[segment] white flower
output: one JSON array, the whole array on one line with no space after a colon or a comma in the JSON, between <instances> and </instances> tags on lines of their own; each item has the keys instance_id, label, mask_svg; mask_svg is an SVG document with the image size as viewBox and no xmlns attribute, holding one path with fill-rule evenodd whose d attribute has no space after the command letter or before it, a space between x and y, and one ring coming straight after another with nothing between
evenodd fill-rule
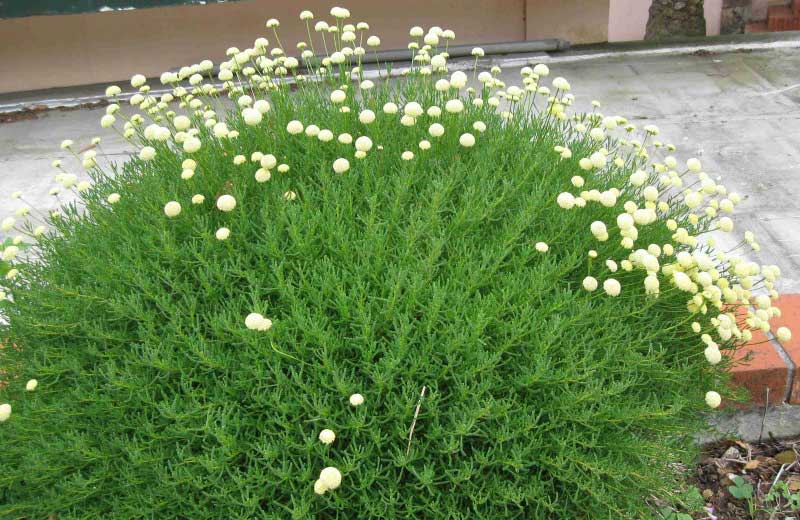
<instances>
[{"instance_id":1,"label":"white flower","mask_svg":"<svg viewBox=\"0 0 800 520\"><path fill-rule=\"evenodd\" d=\"M463 111L464 107L463 102L459 99L453 99L446 102L445 106L445 110L450 113L458 113Z\"/></svg>"},{"instance_id":2,"label":"white flower","mask_svg":"<svg viewBox=\"0 0 800 520\"><path fill-rule=\"evenodd\" d=\"M26 391L32 392L36 389L38 385L38 381L35 379L30 379L26 384Z\"/></svg>"},{"instance_id":3,"label":"white flower","mask_svg":"<svg viewBox=\"0 0 800 520\"><path fill-rule=\"evenodd\" d=\"M176 201L170 201L165 205L164 210L165 215L170 218L174 218L180 214L182 209L180 204Z\"/></svg>"},{"instance_id":4,"label":"white flower","mask_svg":"<svg viewBox=\"0 0 800 520\"><path fill-rule=\"evenodd\" d=\"M12 411L11 405L7 403L5 403L0 405L0 422L4 422L9 419L10 416Z\"/></svg>"},{"instance_id":5,"label":"white flower","mask_svg":"<svg viewBox=\"0 0 800 520\"><path fill-rule=\"evenodd\" d=\"M333 166L333 171L340 174L350 170L350 164L348 160L344 158L339 158L334 161ZM358 149L358 139L356 143Z\"/></svg>"},{"instance_id":6,"label":"white flower","mask_svg":"<svg viewBox=\"0 0 800 520\"><path fill-rule=\"evenodd\" d=\"M538 252L542 253L546 253L549 249L549 247L546 243L542 242L538 242L535 244L535 248Z\"/></svg>"},{"instance_id":7,"label":"white flower","mask_svg":"<svg viewBox=\"0 0 800 520\"><path fill-rule=\"evenodd\" d=\"M482 133L485 132L486 128L486 124L484 122L480 121L475 121L472 126L474 130L475 130Z\"/></svg>"},{"instance_id":8,"label":"white flower","mask_svg":"<svg viewBox=\"0 0 800 520\"><path fill-rule=\"evenodd\" d=\"M121 93L121 89L120 87L115 85L112 85L107 87L105 92L106 96L111 97L117 96Z\"/></svg>"},{"instance_id":9,"label":"white flower","mask_svg":"<svg viewBox=\"0 0 800 520\"><path fill-rule=\"evenodd\" d=\"M328 429L323 429L319 434L319 440L324 444L328 445L334 442L336 435L332 430Z\"/></svg>"},{"instance_id":10,"label":"white flower","mask_svg":"<svg viewBox=\"0 0 800 520\"><path fill-rule=\"evenodd\" d=\"M247 125L252 126L259 124L263 118L262 112L254 108L247 107L242 112L242 116L244 121Z\"/></svg>"},{"instance_id":11,"label":"white flower","mask_svg":"<svg viewBox=\"0 0 800 520\"><path fill-rule=\"evenodd\" d=\"M613 296L618 296L621 291L621 285L616 279L610 278L604 281L603 286L604 290L608 295Z\"/></svg>"},{"instance_id":12,"label":"white flower","mask_svg":"<svg viewBox=\"0 0 800 520\"><path fill-rule=\"evenodd\" d=\"M424 113L422 106L418 103L414 101L410 101L404 105L404 114L408 115L412 117L416 118L420 116Z\"/></svg>"},{"instance_id":13,"label":"white flower","mask_svg":"<svg viewBox=\"0 0 800 520\"><path fill-rule=\"evenodd\" d=\"M3 220L1 224L0 222L0 228L3 231L7 232L11 230L14 226L16 222L16 220L12 217L8 217L4 219Z\"/></svg>"},{"instance_id":14,"label":"white flower","mask_svg":"<svg viewBox=\"0 0 800 520\"><path fill-rule=\"evenodd\" d=\"M107 114L101 118L100 124L102 128L107 128L111 127L115 123L116 119L113 115Z\"/></svg>"},{"instance_id":15,"label":"white flower","mask_svg":"<svg viewBox=\"0 0 800 520\"><path fill-rule=\"evenodd\" d=\"M472 56L479 57L483 57L485 54L484 49L483 49L479 47L474 47L471 52Z\"/></svg>"},{"instance_id":16,"label":"white flower","mask_svg":"<svg viewBox=\"0 0 800 520\"><path fill-rule=\"evenodd\" d=\"M350 405L356 407L362 405L364 402L364 398L362 394L357 393L350 395L349 401Z\"/></svg>"},{"instance_id":17,"label":"white flower","mask_svg":"<svg viewBox=\"0 0 800 520\"><path fill-rule=\"evenodd\" d=\"M575 204L575 197L571 193L563 192L558 195L557 199L557 203L561 208L566 209L571 209Z\"/></svg>"},{"instance_id":18,"label":"white flower","mask_svg":"<svg viewBox=\"0 0 800 520\"><path fill-rule=\"evenodd\" d=\"M359 136L355 141L355 146L356 150L363 152L367 152L372 149L373 144L372 140L366 136Z\"/></svg>"},{"instance_id":19,"label":"white flower","mask_svg":"<svg viewBox=\"0 0 800 520\"><path fill-rule=\"evenodd\" d=\"M389 114L396 114L398 110L398 106L394 103L390 102L386 102L388 103L384 104L383 109L384 113Z\"/></svg>"},{"instance_id":20,"label":"white flower","mask_svg":"<svg viewBox=\"0 0 800 520\"><path fill-rule=\"evenodd\" d=\"M409 151L403 151L401 155L401 159L405 161L409 161L413 159L415 157L414 156L413 152Z\"/></svg>"},{"instance_id":21,"label":"white flower","mask_svg":"<svg viewBox=\"0 0 800 520\"><path fill-rule=\"evenodd\" d=\"M230 235L230 229L225 227L222 227L217 230L215 234L216 239L222 241L227 239Z\"/></svg>"},{"instance_id":22,"label":"white flower","mask_svg":"<svg viewBox=\"0 0 800 520\"><path fill-rule=\"evenodd\" d=\"M470 147L474 146L475 142L475 138L472 134L468 133L465 133L460 136L459 141L460 144L465 147Z\"/></svg>"},{"instance_id":23,"label":"white flower","mask_svg":"<svg viewBox=\"0 0 800 520\"><path fill-rule=\"evenodd\" d=\"M411 36L417 38L424 35L424 30L421 28L423 27L415 26L410 29L409 34Z\"/></svg>"},{"instance_id":24,"label":"white flower","mask_svg":"<svg viewBox=\"0 0 800 520\"><path fill-rule=\"evenodd\" d=\"M314 486L314 492L319 495L323 495L327 490L327 488L323 482L321 482L323 481L319 479L315 481Z\"/></svg>"},{"instance_id":25,"label":"white flower","mask_svg":"<svg viewBox=\"0 0 800 520\"><path fill-rule=\"evenodd\" d=\"M428 130L429 134L434 137L440 137L444 134L445 130L443 126L441 124L437 123L432 123L434 124L431 124Z\"/></svg>"},{"instance_id":26,"label":"white flower","mask_svg":"<svg viewBox=\"0 0 800 520\"><path fill-rule=\"evenodd\" d=\"M333 490L339 487L341 483L342 477L341 472L337 468L333 467L326 467L321 471L319 479L324 485L328 490Z\"/></svg>"},{"instance_id":27,"label":"white flower","mask_svg":"<svg viewBox=\"0 0 800 520\"><path fill-rule=\"evenodd\" d=\"M713 344L706 347L704 354L708 362L712 365L717 365L722 360L722 355L717 345Z\"/></svg>"},{"instance_id":28,"label":"white flower","mask_svg":"<svg viewBox=\"0 0 800 520\"><path fill-rule=\"evenodd\" d=\"M268 112L271 108L271 107L268 101L264 100L257 100L252 106L262 114L264 114Z\"/></svg>"},{"instance_id":29,"label":"white flower","mask_svg":"<svg viewBox=\"0 0 800 520\"><path fill-rule=\"evenodd\" d=\"M369 124L374 121L376 117L375 113L372 110L366 109L359 113L359 121L364 124Z\"/></svg>"},{"instance_id":30,"label":"white flower","mask_svg":"<svg viewBox=\"0 0 800 520\"><path fill-rule=\"evenodd\" d=\"M553 79L552 84L556 89L565 91L569 91L571 87L569 83L565 78L561 77L557 77Z\"/></svg>"},{"instance_id":31,"label":"white flower","mask_svg":"<svg viewBox=\"0 0 800 520\"><path fill-rule=\"evenodd\" d=\"M543 64L537 64L533 69L533 73L541 77L544 77L549 75L549 69L547 65Z\"/></svg>"},{"instance_id":32,"label":"white flower","mask_svg":"<svg viewBox=\"0 0 800 520\"><path fill-rule=\"evenodd\" d=\"M67 139L61 142L60 147L62 149L67 149L71 148L74 144L75 143L71 140Z\"/></svg>"},{"instance_id":33,"label":"white flower","mask_svg":"<svg viewBox=\"0 0 800 520\"><path fill-rule=\"evenodd\" d=\"M322 129L317 135L318 139L323 142L329 142L334 139L332 138L334 137L333 132L328 129Z\"/></svg>"},{"instance_id":34,"label":"white flower","mask_svg":"<svg viewBox=\"0 0 800 520\"><path fill-rule=\"evenodd\" d=\"M113 193L108 196L106 200L111 204L115 204L119 201L121 197L119 193Z\"/></svg>"},{"instance_id":35,"label":"white flower","mask_svg":"<svg viewBox=\"0 0 800 520\"><path fill-rule=\"evenodd\" d=\"M605 223L601 221L593 221L590 226L590 230L593 235L598 238L603 237L607 237L607 229Z\"/></svg>"},{"instance_id":36,"label":"white flower","mask_svg":"<svg viewBox=\"0 0 800 520\"><path fill-rule=\"evenodd\" d=\"M352 143L353 141L352 135L348 133L341 133L337 138L337 139L339 143L348 145Z\"/></svg>"},{"instance_id":37,"label":"white flower","mask_svg":"<svg viewBox=\"0 0 800 520\"><path fill-rule=\"evenodd\" d=\"M249 330L265 331L269 330L272 326L272 321L266 318L262 315L258 313L250 313L245 319L245 325Z\"/></svg>"},{"instance_id":38,"label":"white flower","mask_svg":"<svg viewBox=\"0 0 800 520\"><path fill-rule=\"evenodd\" d=\"M346 95L344 91L338 89L333 91L330 95L330 99L333 103L338 104L342 103L346 100Z\"/></svg>"},{"instance_id":39,"label":"white flower","mask_svg":"<svg viewBox=\"0 0 800 520\"><path fill-rule=\"evenodd\" d=\"M288 201L292 201L296 199L297 195L294 191L288 191L283 194L283 196L284 200Z\"/></svg>"},{"instance_id":40,"label":"white flower","mask_svg":"<svg viewBox=\"0 0 800 520\"><path fill-rule=\"evenodd\" d=\"M427 150L431 148L431 144L430 141L426 140L423 140L419 142L419 145L418 145L421 150Z\"/></svg>"},{"instance_id":41,"label":"white flower","mask_svg":"<svg viewBox=\"0 0 800 520\"><path fill-rule=\"evenodd\" d=\"M371 47L376 47L380 45L381 41L379 37L372 35L374 36L370 36L367 40L367 45Z\"/></svg>"},{"instance_id":42,"label":"white flower","mask_svg":"<svg viewBox=\"0 0 800 520\"><path fill-rule=\"evenodd\" d=\"M219 210L225 212L229 212L236 208L237 202L235 198L228 194L220 196L217 200L216 205Z\"/></svg>"},{"instance_id":43,"label":"white flower","mask_svg":"<svg viewBox=\"0 0 800 520\"><path fill-rule=\"evenodd\" d=\"M305 21L313 18L313 16L314 16L312 12L308 10L304 10L299 15L301 20Z\"/></svg>"},{"instance_id":44,"label":"white flower","mask_svg":"<svg viewBox=\"0 0 800 520\"><path fill-rule=\"evenodd\" d=\"M692 172L699 172L702 170L702 166L699 160L695 158L691 158L686 161L686 163L687 169Z\"/></svg>"},{"instance_id":45,"label":"white flower","mask_svg":"<svg viewBox=\"0 0 800 520\"><path fill-rule=\"evenodd\" d=\"M188 153L193 153L197 151L201 148L201 142L198 138L193 136L189 136L183 143L183 149Z\"/></svg>"},{"instance_id":46,"label":"white flower","mask_svg":"<svg viewBox=\"0 0 800 520\"><path fill-rule=\"evenodd\" d=\"M591 292L597 289L598 286L598 282L594 277L588 276L583 280L582 284L585 290Z\"/></svg>"},{"instance_id":47,"label":"white flower","mask_svg":"<svg viewBox=\"0 0 800 520\"><path fill-rule=\"evenodd\" d=\"M144 75L140 74L136 74L134 75L133 75L130 82L131 84L134 88L138 88L145 84L146 82L146 78Z\"/></svg>"},{"instance_id":48,"label":"white flower","mask_svg":"<svg viewBox=\"0 0 800 520\"><path fill-rule=\"evenodd\" d=\"M733 221L728 217L721 217L718 222L719 229L725 232L731 232L734 227Z\"/></svg>"},{"instance_id":49,"label":"white flower","mask_svg":"<svg viewBox=\"0 0 800 520\"><path fill-rule=\"evenodd\" d=\"M145 146L140 150L139 154L139 158L145 161L150 161L155 157L156 153L154 148L149 146Z\"/></svg>"},{"instance_id":50,"label":"white flower","mask_svg":"<svg viewBox=\"0 0 800 520\"><path fill-rule=\"evenodd\" d=\"M279 26L280 24L279 20L278 20L274 18L270 18L266 23L266 27L269 28L275 28Z\"/></svg>"},{"instance_id":51,"label":"white flower","mask_svg":"<svg viewBox=\"0 0 800 520\"><path fill-rule=\"evenodd\" d=\"M300 121L292 120L287 125L286 129L289 134L296 135L302 133L304 129L303 125Z\"/></svg>"},{"instance_id":52,"label":"white flower","mask_svg":"<svg viewBox=\"0 0 800 520\"><path fill-rule=\"evenodd\" d=\"M195 194L191 199L192 204L198 205L203 203L205 201L205 197L201 194Z\"/></svg>"},{"instance_id":53,"label":"white flower","mask_svg":"<svg viewBox=\"0 0 800 520\"><path fill-rule=\"evenodd\" d=\"M790 329L784 326L777 328L776 334L776 338L783 343L787 342L791 339L792 335Z\"/></svg>"},{"instance_id":54,"label":"white flower","mask_svg":"<svg viewBox=\"0 0 800 520\"><path fill-rule=\"evenodd\" d=\"M708 391L705 395L705 402L710 408L715 409L719 407L721 403L721 398L720 394L715 391Z\"/></svg>"}]
</instances>

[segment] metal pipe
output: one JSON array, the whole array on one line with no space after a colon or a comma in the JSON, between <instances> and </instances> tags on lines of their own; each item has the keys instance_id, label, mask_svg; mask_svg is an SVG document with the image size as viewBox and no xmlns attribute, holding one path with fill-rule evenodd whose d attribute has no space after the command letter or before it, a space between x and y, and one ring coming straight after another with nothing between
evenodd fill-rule
<instances>
[{"instance_id":1,"label":"metal pipe","mask_svg":"<svg viewBox=\"0 0 800 520\"><path fill-rule=\"evenodd\" d=\"M486 55L555 51L570 49L570 42L559 38L550 38L538 40L494 43L479 45L484 51ZM367 52L361 59L361 63L389 62L398 61L410 61L413 51L406 49L380 51L373 53ZM458 45L449 47L447 52L450 58L471 56L471 52L477 46L471 45Z\"/></svg>"}]
</instances>

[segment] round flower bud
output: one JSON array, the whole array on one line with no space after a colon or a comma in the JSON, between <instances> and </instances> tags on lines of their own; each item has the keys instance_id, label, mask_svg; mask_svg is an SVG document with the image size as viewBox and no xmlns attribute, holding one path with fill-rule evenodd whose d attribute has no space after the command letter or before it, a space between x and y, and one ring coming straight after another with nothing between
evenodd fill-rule
<instances>
[{"instance_id":1,"label":"round flower bud","mask_svg":"<svg viewBox=\"0 0 800 520\"><path fill-rule=\"evenodd\" d=\"M359 115L359 121L364 124L369 124L373 122L376 118L375 114L372 110L366 109L361 111Z\"/></svg>"},{"instance_id":2,"label":"round flower bud","mask_svg":"<svg viewBox=\"0 0 800 520\"><path fill-rule=\"evenodd\" d=\"M332 430L328 429L323 429L319 434L319 440L324 444L328 445L334 442L336 435Z\"/></svg>"},{"instance_id":3,"label":"round flower bud","mask_svg":"<svg viewBox=\"0 0 800 520\"><path fill-rule=\"evenodd\" d=\"M414 156L413 152L409 151L403 151L401 155L401 159L405 161L409 161L413 159L415 157Z\"/></svg>"},{"instance_id":4,"label":"round flower bud","mask_svg":"<svg viewBox=\"0 0 800 520\"><path fill-rule=\"evenodd\" d=\"M398 108L396 104L391 102L387 102L383 107L383 109L384 113L389 114L396 114L398 110Z\"/></svg>"},{"instance_id":5,"label":"round flower bud","mask_svg":"<svg viewBox=\"0 0 800 520\"><path fill-rule=\"evenodd\" d=\"M219 210L224 212L228 212L232 211L236 206L237 202L235 198L230 195L226 194L221 196L217 200L216 205Z\"/></svg>"},{"instance_id":6,"label":"round flower bud","mask_svg":"<svg viewBox=\"0 0 800 520\"><path fill-rule=\"evenodd\" d=\"M459 99L453 99L446 102L445 106L445 110L450 113L458 113L463 111L464 107L463 102Z\"/></svg>"},{"instance_id":7,"label":"round flower bud","mask_svg":"<svg viewBox=\"0 0 800 520\"><path fill-rule=\"evenodd\" d=\"M192 204L198 205L203 203L205 201L205 197L201 194L194 194L191 200Z\"/></svg>"},{"instance_id":8,"label":"round flower bud","mask_svg":"<svg viewBox=\"0 0 800 520\"><path fill-rule=\"evenodd\" d=\"M434 137L440 137L444 134L445 130L444 128L441 124L437 123L433 123L429 128L428 130L430 135Z\"/></svg>"},{"instance_id":9,"label":"round flower bud","mask_svg":"<svg viewBox=\"0 0 800 520\"><path fill-rule=\"evenodd\" d=\"M598 286L598 281L594 277L588 276L583 280L582 284L585 290L591 292L596 290Z\"/></svg>"},{"instance_id":10,"label":"round flower bud","mask_svg":"<svg viewBox=\"0 0 800 520\"><path fill-rule=\"evenodd\" d=\"M12 409L10 404L6 403L2 404L0 404L0 422L4 422L8 420L11 415Z\"/></svg>"},{"instance_id":11,"label":"round flower bud","mask_svg":"<svg viewBox=\"0 0 800 520\"><path fill-rule=\"evenodd\" d=\"M702 166L699 160L695 158L691 158L686 161L686 163L687 169L692 172L699 172L702 170Z\"/></svg>"},{"instance_id":12,"label":"round flower bud","mask_svg":"<svg viewBox=\"0 0 800 520\"><path fill-rule=\"evenodd\" d=\"M323 495L327 490L327 488L321 479L319 479L315 481L314 488L314 492L319 495Z\"/></svg>"},{"instance_id":13,"label":"round flower bud","mask_svg":"<svg viewBox=\"0 0 800 520\"><path fill-rule=\"evenodd\" d=\"M217 230L215 234L216 239L222 241L228 239L230 235L230 229L225 227L222 227Z\"/></svg>"},{"instance_id":14,"label":"round flower bud","mask_svg":"<svg viewBox=\"0 0 800 520\"><path fill-rule=\"evenodd\" d=\"M465 147L470 147L474 146L475 142L475 138L472 134L468 133L465 133L460 136L459 141L460 144Z\"/></svg>"},{"instance_id":15,"label":"round flower bud","mask_svg":"<svg viewBox=\"0 0 800 520\"><path fill-rule=\"evenodd\" d=\"M333 103L338 104L342 103L346 100L346 95L344 91L340 90L336 89L338 90L334 90L330 95L330 98Z\"/></svg>"},{"instance_id":16,"label":"round flower bud","mask_svg":"<svg viewBox=\"0 0 800 520\"><path fill-rule=\"evenodd\" d=\"M777 329L776 334L776 338L782 343L789 342L792 336L790 329L784 326L782 326Z\"/></svg>"},{"instance_id":17,"label":"round flower bud","mask_svg":"<svg viewBox=\"0 0 800 520\"><path fill-rule=\"evenodd\" d=\"M714 391L710 391L705 394L705 402L710 408L715 409L719 407L721 403L721 398L720 394Z\"/></svg>"},{"instance_id":18,"label":"round flower bud","mask_svg":"<svg viewBox=\"0 0 800 520\"><path fill-rule=\"evenodd\" d=\"M364 402L364 398L362 394L357 393L350 395L349 401L350 405L356 407L362 405Z\"/></svg>"},{"instance_id":19,"label":"round flower bud","mask_svg":"<svg viewBox=\"0 0 800 520\"><path fill-rule=\"evenodd\" d=\"M38 385L38 381L35 379L30 379L26 384L26 391L30 392L35 391Z\"/></svg>"},{"instance_id":20,"label":"round flower bud","mask_svg":"<svg viewBox=\"0 0 800 520\"><path fill-rule=\"evenodd\" d=\"M355 146L356 150L363 152L367 152L371 149L373 145L372 141L369 137L365 136L359 136L355 141Z\"/></svg>"},{"instance_id":21,"label":"round flower bud","mask_svg":"<svg viewBox=\"0 0 800 520\"><path fill-rule=\"evenodd\" d=\"M182 209L180 203L174 201L170 201L165 205L164 210L165 215L170 218L174 218L180 214Z\"/></svg>"},{"instance_id":22,"label":"round flower bud","mask_svg":"<svg viewBox=\"0 0 800 520\"><path fill-rule=\"evenodd\" d=\"M148 161L152 160L155 156L156 152L154 148L149 146L145 146L140 150L139 154L139 158L144 161Z\"/></svg>"},{"instance_id":23,"label":"round flower bud","mask_svg":"<svg viewBox=\"0 0 800 520\"><path fill-rule=\"evenodd\" d=\"M263 117L262 113L257 109L247 107L242 112L242 116L246 125L253 126L258 124L262 121Z\"/></svg>"},{"instance_id":24,"label":"round flower bud","mask_svg":"<svg viewBox=\"0 0 800 520\"><path fill-rule=\"evenodd\" d=\"M341 483L342 477L341 472L337 468L333 467L326 467L321 471L319 480L323 481L322 482L328 490L333 490L339 487Z\"/></svg>"},{"instance_id":25,"label":"round flower bud","mask_svg":"<svg viewBox=\"0 0 800 520\"><path fill-rule=\"evenodd\" d=\"M706 347L704 354L708 362L712 365L717 365L722 360L722 355L717 345L713 344Z\"/></svg>"},{"instance_id":26,"label":"round flower bud","mask_svg":"<svg viewBox=\"0 0 800 520\"><path fill-rule=\"evenodd\" d=\"M201 148L201 140L193 136L189 136L183 143L184 152L185 151L188 153L193 153L197 151Z\"/></svg>"},{"instance_id":27,"label":"round flower bud","mask_svg":"<svg viewBox=\"0 0 800 520\"><path fill-rule=\"evenodd\" d=\"M294 135L302 133L304 129L303 124L299 121L293 120L288 123L286 128L288 133Z\"/></svg>"},{"instance_id":28,"label":"round flower bud","mask_svg":"<svg viewBox=\"0 0 800 520\"><path fill-rule=\"evenodd\" d=\"M333 170L337 173L342 174L350 169L350 164L348 160L344 158L339 158L334 161L333 166ZM358 139L357 141L357 147L358 145Z\"/></svg>"},{"instance_id":29,"label":"round flower bud","mask_svg":"<svg viewBox=\"0 0 800 520\"><path fill-rule=\"evenodd\" d=\"M608 295L613 296L618 296L621 291L621 286L619 282L613 278L609 278L604 281L603 286L604 290Z\"/></svg>"},{"instance_id":30,"label":"round flower bud","mask_svg":"<svg viewBox=\"0 0 800 520\"><path fill-rule=\"evenodd\" d=\"M570 193L566 192L563 192L558 195L557 199L557 203L561 208L566 209L571 209L575 204L575 200L574 196Z\"/></svg>"}]
</instances>

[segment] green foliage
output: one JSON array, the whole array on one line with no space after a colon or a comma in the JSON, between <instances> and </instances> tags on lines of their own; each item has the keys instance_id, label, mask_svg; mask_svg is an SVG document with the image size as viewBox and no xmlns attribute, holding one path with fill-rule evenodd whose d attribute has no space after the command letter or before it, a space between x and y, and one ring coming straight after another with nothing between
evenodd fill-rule
<instances>
[{"instance_id":1,"label":"green foliage","mask_svg":"<svg viewBox=\"0 0 800 520\"><path fill-rule=\"evenodd\" d=\"M734 476L732 479L735 485L727 487L731 495L738 499L748 500L752 498L754 489L753 486L740 476Z\"/></svg>"},{"instance_id":2,"label":"green foliage","mask_svg":"<svg viewBox=\"0 0 800 520\"><path fill-rule=\"evenodd\" d=\"M580 287L587 273L602 280L611 275L603 260L628 258L617 238L599 243L589 231L591 221L604 220L615 238L618 209L592 203L579 210L561 210L554 201L580 171L577 161L603 146L625 158L624 166L610 165L604 175L587 175L586 189L622 188L621 200L643 201L641 191L625 181L645 160L627 154L614 139L599 144L560 120L526 107L506 122L486 106L440 117L447 132L426 152L416 148L431 121L424 115L415 127L405 127L383 113L368 127L354 117L365 106L377 111L389 99L444 105L444 96L414 79L385 85L362 98L348 95L349 115L331 107L326 89L308 84L291 94L283 88L270 93L271 110L259 126L247 127L236 110L225 118L239 138L216 140L194 115L204 147L192 156L199 164L192 180L180 179L183 151L171 144L149 143L158 152L154 161L129 160L112 175L92 169L96 182L36 246L36 259L17 263L21 276L5 283L15 302L2 310L10 324L1 331L10 346L0 350L0 402L13 402L14 414L0 429L0 517L23 518L210 518L651 518L646 497L674 498L674 475L664 462L690 456L705 392L724 376L704 361L700 339L691 333L686 294L664 282L659 297L645 296L643 269L615 272L623 292L616 298ZM285 132L292 118L355 136L370 135L377 146L363 160L352 159L352 147ZM257 164L233 165L234 155L269 152L292 167L262 185L252 178ZM320 469L337 466L344 477L340 488L318 497L312 489ZM662 224L641 227L637 244L671 244L671 232ZM473 148L461 148L457 138L479 119L489 127ZM275 322L268 332L245 329L244 316L258 311ZM237 209L225 214L213 206L223 192L237 197ZM182 202L182 215L168 220L161 209L170 199ZM351 171L334 175L330 166L337 157L350 157ZM334 429L338 439L328 447L316 440L321 428ZM427 387L409 448L409 431L422 387ZM552 147L568 145L576 158L562 161ZM358 391L366 404L351 408L347 397ZM228 241L213 238L221 225L232 229ZM672 216L695 233L695 228L677 208ZM36 392L23 391L28 378L40 381ZM201 206L188 203L197 192L207 197ZM105 201L112 191L122 196L114 206ZM415 160L401 161L403 150L414 150ZM537 241L549 243L547 254L533 248ZM288 189L297 193L295 201L283 200Z\"/></svg>"}]
</instances>

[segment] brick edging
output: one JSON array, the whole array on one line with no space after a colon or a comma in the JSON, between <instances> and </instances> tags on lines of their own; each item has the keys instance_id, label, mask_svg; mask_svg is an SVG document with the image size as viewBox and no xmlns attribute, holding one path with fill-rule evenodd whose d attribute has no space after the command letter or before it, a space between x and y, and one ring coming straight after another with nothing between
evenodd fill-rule
<instances>
[{"instance_id":1,"label":"brick edging","mask_svg":"<svg viewBox=\"0 0 800 520\"><path fill-rule=\"evenodd\" d=\"M754 331L753 338L749 344L738 350L734 357L735 364L732 368L733 382L749 392L751 399L750 405L765 405L769 394L769 405L776 405L786 402L790 404L800 404L800 375L796 369L800 364L800 294L787 294L779 297L773 304L781 310L781 317L772 318L770 322L772 332L783 325L793 331L793 336L789 341L779 342L771 332L766 334L760 331Z\"/></svg>"}]
</instances>

